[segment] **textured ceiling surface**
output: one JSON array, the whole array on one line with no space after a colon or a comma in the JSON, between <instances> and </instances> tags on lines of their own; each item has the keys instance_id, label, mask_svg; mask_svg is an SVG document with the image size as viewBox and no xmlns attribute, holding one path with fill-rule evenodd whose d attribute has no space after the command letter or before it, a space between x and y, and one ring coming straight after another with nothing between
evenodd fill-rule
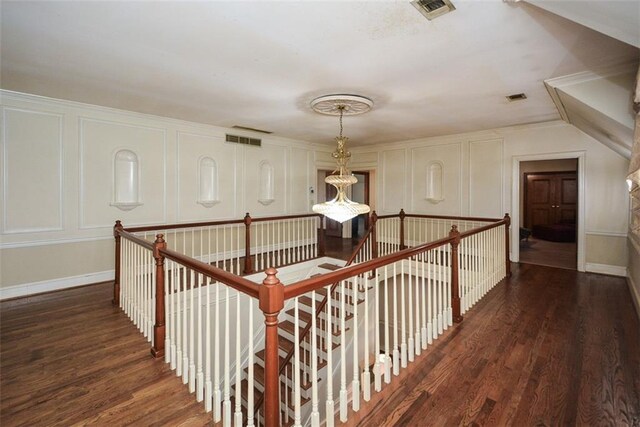
<instances>
[{"instance_id":1,"label":"textured ceiling surface","mask_svg":"<svg viewBox=\"0 0 640 427\"><path fill-rule=\"evenodd\" d=\"M345 118L345 133L353 145L381 143L545 121L560 117L543 84L544 79L637 60L639 49L525 3L453 0L458 10L429 22L408 2L1 2L1 87L5 89L222 126L238 125L268 130L279 136L331 145L338 130L337 118L314 113L308 105L316 96L334 93L357 93L371 98L376 104L366 115ZM509 103L504 96L522 91L528 95L525 101Z\"/></svg>"}]
</instances>

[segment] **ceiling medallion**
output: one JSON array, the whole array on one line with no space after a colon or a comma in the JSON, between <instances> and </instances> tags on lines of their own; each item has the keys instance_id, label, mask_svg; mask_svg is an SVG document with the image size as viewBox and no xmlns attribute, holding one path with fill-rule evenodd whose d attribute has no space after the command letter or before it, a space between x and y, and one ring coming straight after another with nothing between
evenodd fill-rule
<instances>
[{"instance_id":1,"label":"ceiling medallion","mask_svg":"<svg viewBox=\"0 0 640 427\"><path fill-rule=\"evenodd\" d=\"M346 116L363 114L371 110L374 101L366 97L358 95L342 94L333 94L318 97L311 101L311 108L318 113L323 114L337 116L343 115Z\"/></svg>"}]
</instances>

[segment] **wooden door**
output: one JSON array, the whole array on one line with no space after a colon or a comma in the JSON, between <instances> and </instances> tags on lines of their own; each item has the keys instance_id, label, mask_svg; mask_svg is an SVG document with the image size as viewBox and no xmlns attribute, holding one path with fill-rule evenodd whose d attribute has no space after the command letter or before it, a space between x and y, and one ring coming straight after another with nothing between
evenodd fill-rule
<instances>
[{"instance_id":1,"label":"wooden door","mask_svg":"<svg viewBox=\"0 0 640 427\"><path fill-rule=\"evenodd\" d=\"M576 223L577 197L577 177L575 172L551 173L533 173L525 175L526 184L524 201L525 213L524 223L526 227L531 229L536 225L552 225L560 223Z\"/></svg>"},{"instance_id":2,"label":"wooden door","mask_svg":"<svg viewBox=\"0 0 640 427\"><path fill-rule=\"evenodd\" d=\"M342 237L342 224L337 221L331 219L327 217L325 217L326 236ZM333 200L337 194L337 190L334 186L329 184L325 184L326 200L327 201ZM333 173L329 171L325 172L325 177L330 175Z\"/></svg>"}]
</instances>

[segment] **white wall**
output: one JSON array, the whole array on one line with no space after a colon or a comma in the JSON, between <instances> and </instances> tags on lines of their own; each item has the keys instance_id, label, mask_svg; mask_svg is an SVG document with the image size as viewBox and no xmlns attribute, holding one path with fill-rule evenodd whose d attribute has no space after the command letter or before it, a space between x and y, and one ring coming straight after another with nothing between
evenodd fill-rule
<instances>
[{"instance_id":1,"label":"white wall","mask_svg":"<svg viewBox=\"0 0 640 427\"><path fill-rule=\"evenodd\" d=\"M572 152L584 153L585 165L585 245L587 270L623 275L627 264L627 251L628 195L625 179L628 161L578 129L561 121L541 124L520 126L473 133L405 141L378 147L378 214L397 213L397 206L404 206L406 211L416 213L469 216L501 217L507 212L511 212L513 158ZM425 200L426 164L435 160L444 164L444 201L435 204ZM356 159L358 150L352 150Z\"/></svg>"},{"instance_id":2,"label":"white wall","mask_svg":"<svg viewBox=\"0 0 640 427\"><path fill-rule=\"evenodd\" d=\"M2 203L2 220L0 224L0 287L4 298L64 286L65 281L78 284L111 279L113 267L113 223L120 218L125 226L242 218L247 211L255 217L309 212L313 199L308 191L316 182L316 150L330 152L330 147L317 147L305 142L261 135L263 147L225 143L225 133L244 134L235 130L76 103L2 91L2 134L0 199ZM113 206L113 156L120 148L135 152L139 160L140 205L127 212ZM219 203L209 208L198 203L198 162L203 156L211 157L217 163L219 182ZM259 164L268 161L274 168L274 201L267 205L259 203Z\"/></svg>"},{"instance_id":3,"label":"white wall","mask_svg":"<svg viewBox=\"0 0 640 427\"><path fill-rule=\"evenodd\" d=\"M309 212L318 192L311 196L309 188L316 186L317 169L334 169L330 145L322 146L264 135L262 148L225 143L224 136L228 129L129 112L2 91L2 134L0 199L2 203L0 255L0 285L3 298L113 278L113 222L120 218L125 225L152 224L241 218L247 210L256 216ZM628 200L625 179L628 161L572 126L558 122L354 148L351 168L372 171L373 203L379 214L397 213L400 208L417 213L500 217L511 208L513 156L584 151L586 166L585 198L586 262L596 270L612 266L624 270L627 265L627 224ZM140 206L126 212L112 206L113 154L122 147L136 152L140 162ZM209 208L197 203L197 161L204 155L215 158L219 171L219 203ZM444 166L444 200L436 204L425 200L426 162L438 159ZM258 202L258 165L265 160L274 166L275 201L266 206Z\"/></svg>"}]
</instances>

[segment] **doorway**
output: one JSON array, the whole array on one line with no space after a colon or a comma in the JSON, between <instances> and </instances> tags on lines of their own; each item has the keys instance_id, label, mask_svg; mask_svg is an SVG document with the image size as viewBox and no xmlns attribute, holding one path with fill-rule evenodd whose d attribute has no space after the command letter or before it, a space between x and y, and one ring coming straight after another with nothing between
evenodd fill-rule
<instances>
[{"instance_id":1,"label":"doorway","mask_svg":"<svg viewBox=\"0 0 640 427\"><path fill-rule=\"evenodd\" d=\"M358 182L352 186L352 191L351 200L360 203L370 205L369 191L370 179L370 173L365 171L357 171L352 174L357 178ZM362 214L351 220L351 233L352 239L359 240L365 236L369 226L369 214Z\"/></svg>"},{"instance_id":2,"label":"doorway","mask_svg":"<svg viewBox=\"0 0 640 427\"><path fill-rule=\"evenodd\" d=\"M520 262L577 270L577 235L578 213L578 159L553 159L555 160L525 161L520 163L520 172L521 200L519 238Z\"/></svg>"}]
</instances>

